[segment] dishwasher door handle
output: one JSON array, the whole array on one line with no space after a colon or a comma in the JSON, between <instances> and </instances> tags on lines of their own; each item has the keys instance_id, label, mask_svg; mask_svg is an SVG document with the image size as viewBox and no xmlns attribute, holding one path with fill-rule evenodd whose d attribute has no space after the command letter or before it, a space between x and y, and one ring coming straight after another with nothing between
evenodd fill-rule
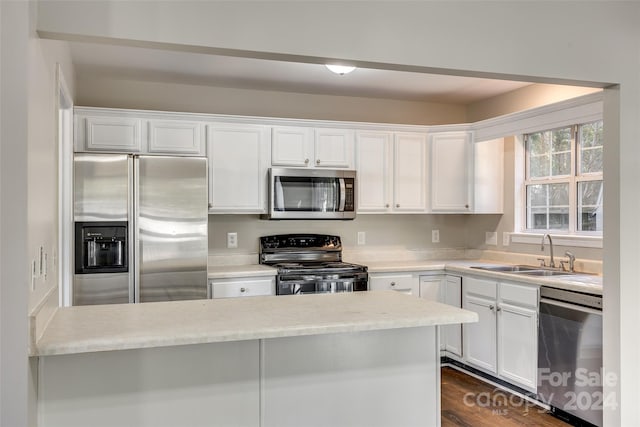
<instances>
[{"instance_id":1,"label":"dishwasher door handle","mask_svg":"<svg viewBox=\"0 0 640 427\"><path fill-rule=\"evenodd\" d=\"M573 310L591 314L602 316L602 311L582 306L549 299L544 298L540 298L540 304L545 304L557 306Z\"/></svg>"}]
</instances>

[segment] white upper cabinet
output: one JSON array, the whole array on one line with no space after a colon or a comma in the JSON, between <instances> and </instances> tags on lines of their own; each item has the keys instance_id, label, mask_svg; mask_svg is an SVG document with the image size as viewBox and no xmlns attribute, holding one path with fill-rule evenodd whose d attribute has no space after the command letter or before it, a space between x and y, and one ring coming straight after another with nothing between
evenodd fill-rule
<instances>
[{"instance_id":1,"label":"white upper cabinet","mask_svg":"<svg viewBox=\"0 0 640 427\"><path fill-rule=\"evenodd\" d=\"M431 135L430 169L431 195L431 211L436 212L446 212L461 213L473 211L473 154L472 137L470 132L443 132Z\"/></svg>"},{"instance_id":2,"label":"white upper cabinet","mask_svg":"<svg viewBox=\"0 0 640 427\"><path fill-rule=\"evenodd\" d=\"M265 126L237 124L214 124L208 126L207 137L209 168L209 211L213 213L266 213L267 172L269 165L270 141L269 128Z\"/></svg>"},{"instance_id":3,"label":"white upper cabinet","mask_svg":"<svg viewBox=\"0 0 640 427\"><path fill-rule=\"evenodd\" d=\"M75 151L123 152L132 153L138 153L142 151L142 120L139 118L123 116L76 116Z\"/></svg>"},{"instance_id":4,"label":"white upper cabinet","mask_svg":"<svg viewBox=\"0 0 640 427\"><path fill-rule=\"evenodd\" d=\"M474 212L486 214L502 214L504 211L504 140L502 138L493 140L474 143L474 189L475 193L474 200Z\"/></svg>"},{"instance_id":5,"label":"white upper cabinet","mask_svg":"<svg viewBox=\"0 0 640 427\"><path fill-rule=\"evenodd\" d=\"M393 201L393 134L389 132L371 131L358 131L356 137L356 164L358 183L358 201L357 205L358 213L384 213L393 211L392 205Z\"/></svg>"},{"instance_id":6,"label":"white upper cabinet","mask_svg":"<svg viewBox=\"0 0 640 427\"><path fill-rule=\"evenodd\" d=\"M75 152L105 152L159 155L206 156L204 134L205 123L201 121L192 120L192 116L176 113L146 112L144 111L80 107L75 109Z\"/></svg>"},{"instance_id":7,"label":"white upper cabinet","mask_svg":"<svg viewBox=\"0 0 640 427\"><path fill-rule=\"evenodd\" d=\"M359 131L357 134L356 165L358 176L358 213L413 213L426 212L426 134L418 133L397 133L378 131Z\"/></svg>"},{"instance_id":8,"label":"white upper cabinet","mask_svg":"<svg viewBox=\"0 0 640 427\"><path fill-rule=\"evenodd\" d=\"M313 144L313 136L312 129L301 127L272 127L272 149L271 164L274 166L282 166L305 167L312 166Z\"/></svg>"},{"instance_id":9,"label":"white upper cabinet","mask_svg":"<svg viewBox=\"0 0 640 427\"><path fill-rule=\"evenodd\" d=\"M204 128L204 124L200 122L173 120L149 120L148 125L148 153L192 154L198 156L205 155Z\"/></svg>"},{"instance_id":10,"label":"white upper cabinet","mask_svg":"<svg viewBox=\"0 0 640 427\"><path fill-rule=\"evenodd\" d=\"M331 168L339 168L352 169L354 165L354 134L352 130L346 129L292 127L272 127L272 142L271 165L276 166Z\"/></svg>"},{"instance_id":11,"label":"white upper cabinet","mask_svg":"<svg viewBox=\"0 0 640 427\"><path fill-rule=\"evenodd\" d=\"M426 134L418 133L396 133L394 136L394 165L393 180L394 196L393 207L395 212L414 213L421 213L426 211L426 187L427 183L426 168L426 161L427 139Z\"/></svg>"}]
</instances>

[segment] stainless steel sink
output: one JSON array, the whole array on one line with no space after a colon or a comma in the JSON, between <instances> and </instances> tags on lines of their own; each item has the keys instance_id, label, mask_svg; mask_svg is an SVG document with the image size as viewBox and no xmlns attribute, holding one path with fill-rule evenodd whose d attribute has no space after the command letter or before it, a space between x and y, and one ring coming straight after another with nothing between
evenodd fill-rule
<instances>
[{"instance_id":1,"label":"stainless steel sink","mask_svg":"<svg viewBox=\"0 0 640 427\"><path fill-rule=\"evenodd\" d=\"M470 267L473 268L487 271L500 272L532 276L543 276L541 277L556 276L569 275L574 273L558 270L548 269L541 267L522 265L497 265L495 266L474 266Z\"/></svg>"},{"instance_id":2,"label":"stainless steel sink","mask_svg":"<svg viewBox=\"0 0 640 427\"><path fill-rule=\"evenodd\" d=\"M514 273L518 272L535 271L540 269L540 267L529 266L525 265L497 265L493 266L472 266L471 268L479 269L489 271Z\"/></svg>"}]
</instances>

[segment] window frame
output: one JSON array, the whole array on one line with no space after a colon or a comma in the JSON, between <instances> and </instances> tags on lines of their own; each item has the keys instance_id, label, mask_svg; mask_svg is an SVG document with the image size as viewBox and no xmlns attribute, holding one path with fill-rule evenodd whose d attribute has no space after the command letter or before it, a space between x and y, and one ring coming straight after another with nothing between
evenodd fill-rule
<instances>
[{"instance_id":1,"label":"window frame","mask_svg":"<svg viewBox=\"0 0 640 427\"><path fill-rule=\"evenodd\" d=\"M580 127L586 125L603 121L601 119L587 120L572 124L568 124L521 134L519 138L519 145L522 151L522 156L515 156L522 159L522 169L516 167L516 175L522 181L516 188L520 187L521 195L521 204L515 209L520 210L520 222L519 233L514 233L514 235L520 234L529 236L549 233L570 238L586 238L590 240L597 239L602 239L603 231L583 231L578 229L581 224L581 217L578 213L579 201L578 187L582 182L604 181L603 171L598 172L580 173L579 163L581 160L582 150L580 150ZM535 177L530 177L530 153L527 146L527 139L528 135L541 132L554 131L570 127L571 140L570 169L570 175ZM569 211L568 224L568 229L541 229L527 228L529 222L528 201L527 190L529 186L537 184L547 185L552 184L568 184ZM587 245L593 246L593 242Z\"/></svg>"}]
</instances>

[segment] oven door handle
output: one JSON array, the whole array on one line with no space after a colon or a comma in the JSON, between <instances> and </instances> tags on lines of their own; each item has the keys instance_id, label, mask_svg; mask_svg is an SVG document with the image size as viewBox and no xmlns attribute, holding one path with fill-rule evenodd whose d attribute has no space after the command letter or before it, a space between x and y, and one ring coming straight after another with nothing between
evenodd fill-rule
<instances>
[{"instance_id":1,"label":"oven door handle","mask_svg":"<svg viewBox=\"0 0 640 427\"><path fill-rule=\"evenodd\" d=\"M549 299L545 298L540 298L540 304L545 304L557 306L569 309L586 313L598 315L602 316L602 311L578 305L563 302Z\"/></svg>"},{"instance_id":2,"label":"oven door handle","mask_svg":"<svg viewBox=\"0 0 640 427\"><path fill-rule=\"evenodd\" d=\"M338 211L340 212L344 212L345 208L346 198L346 190L345 179L343 178L339 178L340 197Z\"/></svg>"}]
</instances>

